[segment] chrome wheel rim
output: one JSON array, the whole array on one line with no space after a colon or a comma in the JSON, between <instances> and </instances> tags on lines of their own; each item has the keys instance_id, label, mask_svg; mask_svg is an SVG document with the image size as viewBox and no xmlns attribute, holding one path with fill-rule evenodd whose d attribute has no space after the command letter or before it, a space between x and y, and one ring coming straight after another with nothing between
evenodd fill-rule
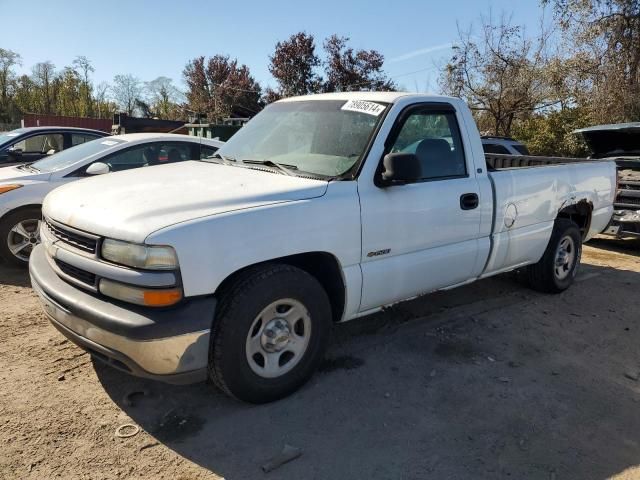
<instances>
[{"instance_id":1,"label":"chrome wheel rim","mask_svg":"<svg viewBox=\"0 0 640 480\"><path fill-rule=\"evenodd\" d=\"M10 252L18 259L22 261L27 262L32 251L35 246L40 243L40 229L41 221L38 219L25 219L13 226L9 231L7 239L7 245Z\"/></svg>"},{"instance_id":2,"label":"chrome wheel rim","mask_svg":"<svg viewBox=\"0 0 640 480\"><path fill-rule=\"evenodd\" d=\"M570 275L574 265L577 254L576 250L576 246L573 238L569 236L566 236L561 239L556 252L554 269L556 278L562 281Z\"/></svg>"},{"instance_id":3,"label":"chrome wheel rim","mask_svg":"<svg viewBox=\"0 0 640 480\"><path fill-rule=\"evenodd\" d=\"M274 378L279 377L287 373L297 365L303 357L308 347L311 333L311 319L308 311L302 303L293 299L280 299L270 304L259 313L253 321L248 333L246 341L246 357L252 371L263 378Z\"/></svg>"}]
</instances>

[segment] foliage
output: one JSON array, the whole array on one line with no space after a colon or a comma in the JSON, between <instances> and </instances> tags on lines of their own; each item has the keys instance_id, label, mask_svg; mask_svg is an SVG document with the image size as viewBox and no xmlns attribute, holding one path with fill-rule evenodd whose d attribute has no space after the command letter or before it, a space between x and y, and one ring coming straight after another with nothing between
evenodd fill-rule
<instances>
[{"instance_id":1,"label":"foliage","mask_svg":"<svg viewBox=\"0 0 640 480\"><path fill-rule=\"evenodd\" d=\"M324 60L317 56L314 36L302 32L292 35L288 40L276 43L274 55L270 57L269 70L278 83L278 90L266 89L264 101L269 103L283 97L324 92L369 90L376 91L386 91L393 90L397 87L384 73L382 69L384 61L383 55L375 50L362 50L354 51L348 44L349 38L332 35L323 42ZM322 65L324 77L317 71Z\"/></svg>"},{"instance_id":2,"label":"foliage","mask_svg":"<svg viewBox=\"0 0 640 480\"><path fill-rule=\"evenodd\" d=\"M237 59L232 60L226 55L215 55L205 62L204 56L191 60L185 67L183 74L187 87L186 97L189 105L189 109L195 112L206 114L208 118L218 120L226 117L239 116L252 116L262 108L261 95L261 88L257 81L251 76L249 68L245 65L239 65Z\"/></svg>"},{"instance_id":3,"label":"foliage","mask_svg":"<svg viewBox=\"0 0 640 480\"><path fill-rule=\"evenodd\" d=\"M368 90L377 91L392 91L397 87L382 71L384 56L375 50L361 50L355 51L347 45L349 38L332 35L324 41L324 48L327 57L324 64L326 78L323 89L327 92Z\"/></svg>"},{"instance_id":4,"label":"foliage","mask_svg":"<svg viewBox=\"0 0 640 480\"><path fill-rule=\"evenodd\" d=\"M287 96L304 95L320 91L321 85L321 80L316 70L321 62L315 51L314 37L303 32L292 35L288 40L276 43L274 55L270 57L269 71L279 84L278 96ZM275 98L274 93L268 94L271 101Z\"/></svg>"},{"instance_id":5,"label":"foliage","mask_svg":"<svg viewBox=\"0 0 640 480\"><path fill-rule=\"evenodd\" d=\"M571 133L576 129L588 126L590 122L588 114L583 108L576 107L552 111L545 114L537 114L517 123L514 127L512 134L527 145L530 151L534 155L579 157L588 155L587 147L578 135Z\"/></svg>"}]
</instances>

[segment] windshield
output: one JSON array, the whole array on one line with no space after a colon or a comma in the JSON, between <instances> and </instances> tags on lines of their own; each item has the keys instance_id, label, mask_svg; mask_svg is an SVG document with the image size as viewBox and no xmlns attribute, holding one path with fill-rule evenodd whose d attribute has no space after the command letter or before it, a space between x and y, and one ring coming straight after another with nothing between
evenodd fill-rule
<instances>
[{"instance_id":1,"label":"windshield","mask_svg":"<svg viewBox=\"0 0 640 480\"><path fill-rule=\"evenodd\" d=\"M369 139L386 108L386 104L361 101L312 100L275 103L267 107L222 146L218 152L222 156L229 159L279 163L292 169L294 173L303 172L332 177L344 174L357 162L364 153Z\"/></svg>"},{"instance_id":2,"label":"windshield","mask_svg":"<svg viewBox=\"0 0 640 480\"><path fill-rule=\"evenodd\" d=\"M62 151L63 152L48 156L43 159L36 162L30 166L44 172L51 172L67 168L89 157L112 148L117 145L124 143L125 141L111 137L96 139Z\"/></svg>"},{"instance_id":3,"label":"windshield","mask_svg":"<svg viewBox=\"0 0 640 480\"><path fill-rule=\"evenodd\" d=\"M12 142L12 141L16 140L16 136L17 137L23 133L23 129L19 129L8 132L4 132L0 133L0 149L7 144Z\"/></svg>"}]
</instances>

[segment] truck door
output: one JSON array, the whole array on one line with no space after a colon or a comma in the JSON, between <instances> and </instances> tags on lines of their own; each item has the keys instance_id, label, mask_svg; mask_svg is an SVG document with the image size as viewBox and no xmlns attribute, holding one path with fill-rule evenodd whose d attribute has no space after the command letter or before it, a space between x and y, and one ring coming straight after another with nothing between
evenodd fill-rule
<instances>
[{"instance_id":1,"label":"truck door","mask_svg":"<svg viewBox=\"0 0 640 480\"><path fill-rule=\"evenodd\" d=\"M376 186L374 177L365 178L364 170L358 179L362 224L362 260L363 287L360 310L363 311L469 280L477 269L478 241L480 233L481 211L479 207L479 189L471 159L465 154L456 112L451 104L416 104L404 110L398 117L385 142L384 153L403 152L415 153L421 164L422 178L415 183L382 187ZM382 161L382 157L374 175L382 175Z\"/></svg>"}]
</instances>

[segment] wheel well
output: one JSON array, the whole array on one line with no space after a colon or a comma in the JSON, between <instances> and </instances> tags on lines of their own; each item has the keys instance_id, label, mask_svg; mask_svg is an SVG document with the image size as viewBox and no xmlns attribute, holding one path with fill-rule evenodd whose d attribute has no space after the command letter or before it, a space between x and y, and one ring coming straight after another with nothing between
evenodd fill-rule
<instances>
[{"instance_id":1,"label":"wheel well","mask_svg":"<svg viewBox=\"0 0 640 480\"><path fill-rule=\"evenodd\" d=\"M6 217L17 212L33 208L36 208L41 209L43 205L37 204L29 204L27 205L23 205L14 209L7 211L1 218L0 216L0 221L1 221Z\"/></svg>"},{"instance_id":2,"label":"wheel well","mask_svg":"<svg viewBox=\"0 0 640 480\"><path fill-rule=\"evenodd\" d=\"M331 306L333 319L334 323L340 321L344 312L346 296L345 286L340 265L336 257L329 253L325 252L310 252L306 253L298 254L273 259L248 266L228 276L219 286L216 290L216 294L224 289L233 282L234 278L241 273L249 269L268 263L277 263L291 265L305 271L318 280L327 293Z\"/></svg>"},{"instance_id":3,"label":"wheel well","mask_svg":"<svg viewBox=\"0 0 640 480\"><path fill-rule=\"evenodd\" d=\"M558 212L557 218L565 218L570 220L577 224L580 230L582 236L584 239L589 230L591 221L593 206L585 200L582 200L575 204L565 207Z\"/></svg>"}]
</instances>

